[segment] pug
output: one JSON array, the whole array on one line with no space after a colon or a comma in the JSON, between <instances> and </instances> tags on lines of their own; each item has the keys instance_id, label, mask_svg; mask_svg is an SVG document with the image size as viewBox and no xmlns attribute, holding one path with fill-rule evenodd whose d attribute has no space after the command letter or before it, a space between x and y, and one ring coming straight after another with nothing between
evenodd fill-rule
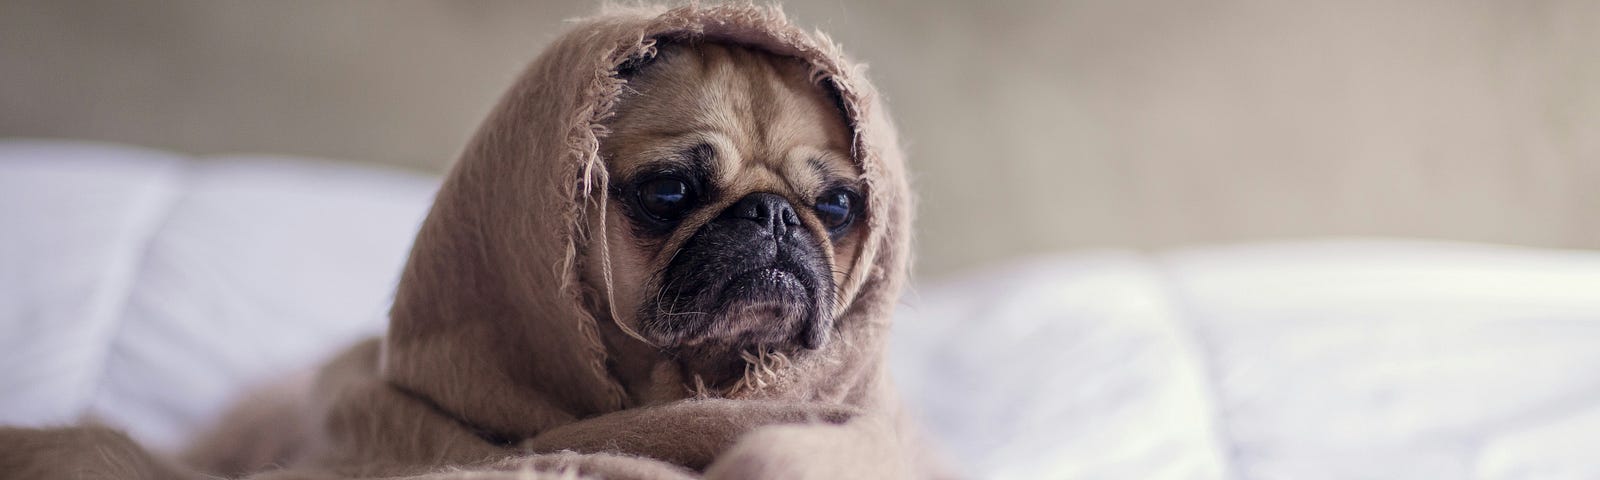
<instances>
[{"instance_id":1,"label":"pug","mask_svg":"<svg viewBox=\"0 0 1600 480\"><path fill-rule=\"evenodd\" d=\"M662 45L654 57L632 64L621 73L628 83L599 145L609 174L607 213L625 221L608 223L605 232L611 266L610 304L616 324L678 362L683 376L716 387L737 377L753 354L802 355L827 344L837 314L839 290L863 243L859 221L864 203L860 169L851 160L851 134L836 98L810 80L809 67L799 60L726 44L679 43ZM588 271L597 276L603 265L594 261Z\"/></svg>"}]
</instances>

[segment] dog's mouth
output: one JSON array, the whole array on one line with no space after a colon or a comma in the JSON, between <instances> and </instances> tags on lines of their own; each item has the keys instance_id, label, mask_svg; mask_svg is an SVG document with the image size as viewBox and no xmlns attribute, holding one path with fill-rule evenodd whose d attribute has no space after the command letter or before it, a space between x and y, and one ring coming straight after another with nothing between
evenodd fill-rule
<instances>
[{"instance_id":1,"label":"dog's mouth","mask_svg":"<svg viewBox=\"0 0 1600 480\"><path fill-rule=\"evenodd\" d=\"M677 347L697 347L720 346L732 349L750 347L798 344L810 348L815 348L799 336L817 323L818 312L813 287L804 274L793 269L769 265L733 275L720 285L710 285L700 291L698 304L708 307L695 318L678 318L677 324L686 328L682 332L686 334L675 343Z\"/></svg>"},{"instance_id":2,"label":"dog's mouth","mask_svg":"<svg viewBox=\"0 0 1600 480\"><path fill-rule=\"evenodd\" d=\"M811 296L808 288L801 280L798 274L785 268L773 266L755 269L732 278L723 286L719 296L724 303L754 300L804 301Z\"/></svg>"},{"instance_id":3,"label":"dog's mouth","mask_svg":"<svg viewBox=\"0 0 1600 480\"><path fill-rule=\"evenodd\" d=\"M735 340L735 343L760 344L782 343L792 339L795 329L803 324L812 315L809 289L796 272L776 267L757 268L733 278L723 286L717 300L718 306L713 312L720 319L716 323L719 338Z\"/></svg>"},{"instance_id":4,"label":"dog's mouth","mask_svg":"<svg viewBox=\"0 0 1600 480\"><path fill-rule=\"evenodd\" d=\"M659 283L664 285L656 301L641 312L643 332L661 345L670 348L687 348L735 351L753 348L768 348L783 350L820 348L831 325L831 279L816 271L821 267L805 268L780 260L751 268L747 267L730 272L729 265L687 263L681 268L668 269Z\"/></svg>"},{"instance_id":5,"label":"dog's mouth","mask_svg":"<svg viewBox=\"0 0 1600 480\"><path fill-rule=\"evenodd\" d=\"M793 354L820 348L831 330L831 278L821 278L817 268L794 267L781 260L768 265L722 273L733 268L700 265L683 269L668 269L667 274L690 275L701 282L692 283L681 277L664 279L663 298L643 317L642 332L663 347L663 352L680 363L685 375L693 375L713 386L724 385L740 377L745 368L746 356L759 352ZM679 283L686 288L672 288Z\"/></svg>"}]
</instances>

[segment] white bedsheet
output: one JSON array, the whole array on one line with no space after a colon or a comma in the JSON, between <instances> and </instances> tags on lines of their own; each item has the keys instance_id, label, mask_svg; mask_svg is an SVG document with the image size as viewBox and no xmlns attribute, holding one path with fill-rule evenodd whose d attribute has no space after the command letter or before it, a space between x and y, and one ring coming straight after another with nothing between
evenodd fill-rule
<instances>
[{"instance_id":1,"label":"white bedsheet","mask_svg":"<svg viewBox=\"0 0 1600 480\"><path fill-rule=\"evenodd\" d=\"M990 478L1263 479L1600 478L1600 358L1600 253L1393 240L1325 240L1159 252L1103 251L1034 258L925 284L909 293L897 324L891 361L906 399L966 473ZM167 450L219 413L246 386L315 364L354 339L379 332L400 265L437 179L305 160L241 156L197 160L163 152L70 142L4 141L0 143L0 424L57 425L92 416Z\"/></svg>"},{"instance_id":2,"label":"white bedsheet","mask_svg":"<svg viewBox=\"0 0 1600 480\"><path fill-rule=\"evenodd\" d=\"M0 422L42 425L70 423L87 414L127 428L138 437L161 448L175 448L188 432L217 414L246 385L319 362L342 345L379 332L400 265L429 202L435 180L424 177L266 157L224 157L199 162L169 154L111 146L13 141L0 144L0 305Z\"/></svg>"},{"instance_id":3,"label":"white bedsheet","mask_svg":"<svg viewBox=\"0 0 1600 480\"><path fill-rule=\"evenodd\" d=\"M1600 253L1412 241L1341 240L1190 249L1149 255L1110 251L1026 260L918 289L897 324L895 366L902 388L973 475L999 478L1346 479L1600 479L1600 278Z\"/></svg>"}]
</instances>

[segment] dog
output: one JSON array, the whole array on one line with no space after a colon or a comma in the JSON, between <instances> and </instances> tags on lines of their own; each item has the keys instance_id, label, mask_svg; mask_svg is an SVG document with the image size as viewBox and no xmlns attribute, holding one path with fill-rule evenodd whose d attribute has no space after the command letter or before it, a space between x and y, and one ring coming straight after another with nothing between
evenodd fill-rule
<instances>
[{"instance_id":1,"label":"dog","mask_svg":"<svg viewBox=\"0 0 1600 480\"><path fill-rule=\"evenodd\" d=\"M683 376L721 385L742 370L744 355L757 350L796 355L822 347L828 341L841 285L862 244L858 221L863 213L861 171L850 159L851 134L835 97L809 80L808 66L798 60L725 44L678 43L660 46L656 56L622 72L629 83L600 145L610 179L608 214L627 220L605 231L613 268L611 296L618 322L684 365ZM596 276L601 263L594 261L589 271Z\"/></svg>"}]
</instances>

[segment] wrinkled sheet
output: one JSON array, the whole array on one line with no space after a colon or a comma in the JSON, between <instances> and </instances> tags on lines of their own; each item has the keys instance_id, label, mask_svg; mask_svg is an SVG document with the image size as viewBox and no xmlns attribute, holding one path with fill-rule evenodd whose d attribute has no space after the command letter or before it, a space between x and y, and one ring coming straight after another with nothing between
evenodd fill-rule
<instances>
[{"instance_id":1,"label":"wrinkled sheet","mask_svg":"<svg viewBox=\"0 0 1600 480\"><path fill-rule=\"evenodd\" d=\"M0 424L65 425L87 415L130 430L137 438L165 450L179 446L184 437L219 414L247 386L317 365L342 346L380 332L399 270L437 181L423 176L299 160L254 156L231 156L198 160L165 153L103 145L8 141L0 145L0 344Z\"/></svg>"},{"instance_id":2,"label":"wrinkled sheet","mask_svg":"<svg viewBox=\"0 0 1600 480\"><path fill-rule=\"evenodd\" d=\"M986 478L1238 479L1455 478L1505 479L1600 478L1600 368L1600 253L1404 240L1336 239L1172 250L1153 253L1111 250L1033 257L925 283L909 292L896 327L891 363L906 400L963 472ZM398 271L436 185L432 177L313 160L255 156L202 158L104 144L0 140L0 423L45 426L96 418L168 451L214 418L247 387L314 366L357 338L381 332Z\"/></svg>"},{"instance_id":3,"label":"wrinkled sheet","mask_svg":"<svg viewBox=\"0 0 1600 480\"><path fill-rule=\"evenodd\" d=\"M909 301L897 325L895 368L900 386L971 475L998 478L1251 479L1600 479L1600 369L1600 253L1399 240L1331 240L1323 241L1187 249L1155 254L1110 251L1028 259L924 286Z\"/></svg>"}]
</instances>

